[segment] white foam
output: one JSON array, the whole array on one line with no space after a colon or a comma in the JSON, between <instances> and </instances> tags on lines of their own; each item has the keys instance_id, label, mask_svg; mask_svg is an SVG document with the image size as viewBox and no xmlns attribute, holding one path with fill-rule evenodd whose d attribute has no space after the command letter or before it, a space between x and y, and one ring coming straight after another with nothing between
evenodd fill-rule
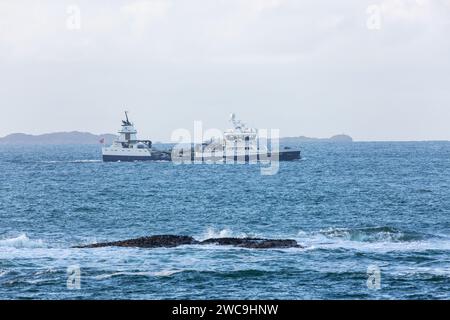
<instances>
[{"instance_id":1,"label":"white foam","mask_svg":"<svg viewBox=\"0 0 450 320\"><path fill-rule=\"evenodd\" d=\"M346 249L360 251L378 252L382 253L394 251L407 251L450 250L450 242L447 238L441 239L427 239L411 241L398 241L398 238L404 234L402 232L392 235L391 233L382 231L370 236L370 241L366 241L365 237L350 237L351 231L347 229L335 228L331 228L314 232L309 232L299 231L296 240L301 244L305 246L310 250L327 249Z\"/></svg>"},{"instance_id":2,"label":"white foam","mask_svg":"<svg viewBox=\"0 0 450 320\"><path fill-rule=\"evenodd\" d=\"M182 272L183 271L177 270L161 270L163 271L154 272L153 274L154 276L163 277L170 276L177 273Z\"/></svg>"},{"instance_id":3,"label":"white foam","mask_svg":"<svg viewBox=\"0 0 450 320\"><path fill-rule=\"evenodd\" d=\"M233 233L231 230L227 229L217 230L211 227L209 227L202 235L200 239L200 240L204 240L210 238L219 238L232 237Z\"/></svg>"},{"instance_id":4,"label":"white foam","mask_svg":"<svg viewBox=\"0 0 450 320\"><path fill-rule=\"evenodd\" d=\"M450 267L446 266L448 267L400 267L394 268L391 270L389 270L389 273L393 275L401 277L418 275L420 276L429 275L445 277L450 277Z\"/></svg>"},{"instance_id":5,"label":"white foam","mask_svg":"<svg viewBox=\"0 0 450 320\"><path fill-rule=\"evenodd\" d=\"M18 236L13 238L5 239L0 240L0 247L24 248L40 248L44 247L44 245L43 241L39 239L37 240L32 240L25 234L21 234Z\"/></svg>"},{"instance_id":6,"label":"white foam","mask_svg":"<svg viewBox=\"0 0 450 320\"><path fill-rule=\"evenodd\" d=\"M162 270L160 271L155 272L145 271L138 271L134 272L120 271L111 273L107 273L99 275L94 277L94 279L98 280L102 280L107 279L118 276L143 276L150 277L154 276L161 277L167 277L177 273L182 272L181 270Z\"/></svg>"},{"instance_id":7,"label":"white foam","mask_svg":"<svg viewBox=\"0 0 450 320\"><path fill-rule=\"evenodd\" d=\"M247 237L248 235L244 233L236 233L231 230L227 228L219 230L216 230L216 229L212 227L208 227L206 231L199 236L198 240L202 241L211 238L219 238L236 237L240 238Z\"/></svg>"},{"instance_id":8,"label":"white foam","mask_svg":"<svg viewBox=\"0 0 450 320\"><path fill-rule=\"evenodd\" d=\"M42 161L42 163L52 164L63 163L97 163L102 162L102 160L96 159L79 159L75 160L52 160Z\"/></svg>"},{"instance_id":9,"label":"white foam","mask_svg":"<svg viewBox=\"0 0 450 320\"><path fill-rule=\"evenodd\" d=\"M83 159L81 160L77 160L71 161L69 162L78 163L97 163L102 162L102 160L96 159Z\"/></svg>"},{"instance_id":10,"label":"white foam","mask_svg":"<svg viewBox=\"0 0 450 320\"><path fill-rule=\"evenodd\" d=\"M441 250L450 250L450 243L441 241L420 241L404 243L396 242L398 243L390 242L364 243L360 242L348 241L342 241L337 243L331 244L319 245L316 247L331 249L340 248L347 249L351 249L359 251L389 252L394 251L418 251Z\"/></svg>"},{"instance_id":11,"label":"white foam","mask_svg":"<svg viewBox=\"0 0 450 320\"><path fill-rule=\"evenodd\" d=\"M149 276L152 274L149 272L130 272L118 271L120 272L116 272L104 274L99 275L94 277L94 279L99 280L101 280L111 278L117 276L125 275L129 275L134 276L134 275L139 276Z\"/></svg>"}]
</instances>

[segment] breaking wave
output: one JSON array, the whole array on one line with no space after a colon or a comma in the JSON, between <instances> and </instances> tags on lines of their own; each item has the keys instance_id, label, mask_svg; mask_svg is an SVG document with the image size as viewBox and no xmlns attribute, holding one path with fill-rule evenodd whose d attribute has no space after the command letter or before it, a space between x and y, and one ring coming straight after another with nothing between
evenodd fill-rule
<instances>
[{"instance_id":1,"label":"breaking wave","mask_svg":"<svg viewBox=\"0 0 450 320\"><path fill-rule=\"evenodd\" d=\"M202 241L211 238L216 238L237 237L245 237L248 236L244 233L237 234L231 230L227 228L221 230L217 230L211 227L209 227L208 229L199 236L199 240Z\"/></svg>"},{"instance_id":2,"label":"breaking wave","mask_svg":"<svg viewBox=\"0 0 450 320\"><path fill-rule=\"evenodd\" d=\"M111 278L115 277L126 276L133 276L154 277L168 277L173 275L174 274L179 273L184 271L182 270L163 270L161 271L154 272L146 271L140 271L132 272L122 271L102 274L94 277L95 280L102 280Z\"/></svg>"},{"instance_id":3,"label":"breaking wave","mask_svg":"<svg viewBox=\"0 0 450 320\"><path fill-rule=\"evenodd\" d=\"M380 251L384 252L393 251L415 251L438 250L450 250L450 240L448 236L438 235L433 235L411 231L405 231L390 227L385 226L381 227L357 228L354 229L346 228L329 228L311 232L300 231L297 236L297 240L302 244L306 245L307 249L338 249L338 248L369 251Z\"/></svg>"},{"instance_id":4,"label":"breaking wave","mask_svg":"<svg viewBox=\"0 0 450 320\"><path fill-rule=\"evenodd\" d=\"M329 238L335 238L347 240L351 241L370 242L381 242L385 241L390 242L401 242L418 241L427 238L427 235L415 232L402 231L395 228L389 227L372 227L368 228L359 228L355 229L339 228L333 228L323 229L319 231L319 233Z\"/></svg>"},{"instance_id":5,"label":"breaking wave","mask_svg":"<svg viewBox=\"0 0 450 320\"><path fill-rule=\"evenodd\" d=\"M40 248L45 247L44 243L41 239L36 240L32 240L25 234L21 234L18 236L13 238L3 239L0 240L0 247L22 248Z\"/></svg>"}]
</instances>

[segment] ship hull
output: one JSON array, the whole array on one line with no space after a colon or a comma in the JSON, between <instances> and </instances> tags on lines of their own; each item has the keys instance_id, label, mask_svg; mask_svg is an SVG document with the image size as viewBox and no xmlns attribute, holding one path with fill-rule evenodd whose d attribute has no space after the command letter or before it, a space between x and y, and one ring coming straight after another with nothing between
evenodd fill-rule
<instances>
[{"instance_id":1,"label":"ship hull","mask_svg":"<svg viewBox=\"0 0 450 320\"><path fill-rule=\"evenodd\" d=\"M232 163L244 163L264 161L293 161L301 159L301 152L297 150L290 150L288 151L283 151L276 153L270 154L256 154L252 155L232 156L215 155L210 156L200 155L196 155L192 153L190 161L201 162L217 163L221 162Z\"/></svg>"},{"instance_id":2,"label":"ship hull","mask_svg":"<svg viewBox=\"0 0 450 320\"><path fill-rule=\"evenodd\" d=\"M259 155L248 156L250 155L229 157L221 156L196 156L192 155L191 159L192 161L209 162L244 162L246 163L254 161L293 161L301 159L301 155L300 151L294 150L290 150L288 151L282 151L278 153ZM147 161L172 161L170 152L152 152L151 155L140 156L134 155L103 155L103 162L124 162Z\"/></svg>"},{"instance_id":3,"label":"ship hull","mask_svg":"<svg viewBox=\"0 0 450 320\"><path fill-rule=\"evenodd\" d=\"M125 162L146 161L170 161L171 159L170 153L166 152L152 152L152 154L150 155L141 156L133 155L107 155L103 154L103 161L106 162Z\"/></svg>"},{"instance_id":4,"label":"ship hull","mask_svg":"<svg viewBox=\"0 0 450 320\"><path fill-rule=\"evenodd\" d=\"M301 152L297 150L293 150L291 151L282 151L278 153L279 161L289 161L300 160L301 158Z\"/></svg>"}]
</instances>

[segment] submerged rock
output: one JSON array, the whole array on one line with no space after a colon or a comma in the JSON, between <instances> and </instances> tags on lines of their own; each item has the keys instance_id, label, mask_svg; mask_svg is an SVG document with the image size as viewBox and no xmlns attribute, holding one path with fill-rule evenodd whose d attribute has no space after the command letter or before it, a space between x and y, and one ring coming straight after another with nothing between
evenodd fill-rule
<instances>
[{"instance_id":1,"label":"submerged rock","mask_svg":"<svg viewBox=\"0 0 450 320\"><path fill-rule=\"evenodd\" d=\"M119 241L99 243L77 246L74 248L94 248L115 246L120 247L158 248L159 247L174 247L182 245L198 245L205 244L228 245L239 247L259 249L278 248L304 248L294 240L288 239L274 239L252 238L234 238L230 237L224 238L212 238L201 241L196 240L192 237L188 236L168 235L153 235L155 236L144 237Z\"/></svg>"}]
</instances>

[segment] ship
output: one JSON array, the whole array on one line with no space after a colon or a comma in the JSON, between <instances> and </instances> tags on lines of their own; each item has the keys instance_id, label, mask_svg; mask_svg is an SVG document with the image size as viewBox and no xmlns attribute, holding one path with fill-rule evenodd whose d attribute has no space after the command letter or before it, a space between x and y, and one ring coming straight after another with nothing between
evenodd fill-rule
<instances>
[{"instance_id":1,"label":"ship","mask_svg":"<svg viewBox=\"0 0 450 320\"><path fill-rule=\"evenodd\" d=\"M246 124L236 118L236 116L233 112L230 116L231 128L223 132L223 137L217 138L195 145L191 148L190 153L182 149L177 152L172 152L172 161L184 161L189 160L198 163L202 162L211 163L219 163L223 162L230 163L242 162L244 163L266 161L292 161L301 159L301 151L298 149L293 149L286 146L280 149L278 144L272 143L275 140L265 139L261 139L257 129L248 127ZM271 149L267 146L271 143Z\"/></svg>"},{"instance_id":2,"label":"ship","mask_svg":"<svg viewBox=\"0 0 450 320\"><path fill-rule=\"evenodd\" d=\"M137 131L135 128L133 123L129 120L127 111L125 111L125 120L122 120L122 124L120 130L118 131L119 135L117 139L110 145L102 148L102 157L104 162L140 161L171 161L171 153L167 151L156 150L152 146L152 140L137 140Z\"/></svg>"}]
</instances>

